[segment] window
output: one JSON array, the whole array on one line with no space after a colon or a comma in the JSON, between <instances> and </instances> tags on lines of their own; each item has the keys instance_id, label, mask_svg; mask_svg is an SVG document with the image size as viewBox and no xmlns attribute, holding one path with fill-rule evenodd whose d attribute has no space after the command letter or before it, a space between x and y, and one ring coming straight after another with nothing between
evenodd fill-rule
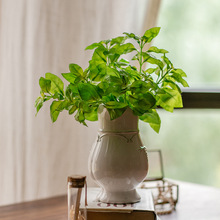
<instances>
[{"instance_id":1,"label":"window","mask_svg":"<svg viewBox=\"0 0 220 220\"><path fill-rule=\"evenodd\" d=\"M220 18L219 14L220 6L220 1L216 0L211 0L207 2L207 0L196 1L186 0L181 0L177 1L173 0L162 0L158 21L158 26L162 27L160 35L155 39L154 44L160 47L160 46L166 48L170 53L169 57L174 61L177 67L182 67L188 75L188 81L192 87L211 86L220 86L220 76L219 72L220 66L219 58L220 44Z\"/></svg>"},{"instance_id":2,"label":"window","mask_svg":"<svg viewBox=\"0 0 220 220\"><path fill-rule=\"evenodd\" d=\"M219 145L220 141L220 89L220 62L218 53L220 50L220 18L219 14L220 6L220 1L214 0L207 1L203 0L199 2L187 0L182 0L178 1L172 0L163 0L162 3L158 21L158 26L162 27L160 34L153 44L158 47L167 49L171 53L167 55L173 62L175 67L181 68L188 74L188 81L191 89L186 91L183 95L185 109L175 110L173 114L162 110L158 110L161 116L162 124L161 130L159 135L154 132L144 123L140 122L140 129L142 138L145 145L150 148L158 148L162 150L164 161L165 177L216 186L220 187L220 149Z\"/></svg>"}]
</instances>

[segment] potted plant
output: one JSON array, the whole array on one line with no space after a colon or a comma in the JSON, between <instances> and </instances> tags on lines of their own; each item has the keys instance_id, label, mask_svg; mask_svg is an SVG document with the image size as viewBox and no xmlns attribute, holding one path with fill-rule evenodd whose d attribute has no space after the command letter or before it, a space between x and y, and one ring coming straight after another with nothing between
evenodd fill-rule
<instances>
[{"instance_id":1,"label":"potted plant","mask_svg":"<svg viewBox=\"0 0 220 220\"><path fill-rule=\"evenodd\" d=\"M86 120L93 121L97 121L99 116L101 122L97 142L94 146L91 152L90 163L90 172L92 176L104 190L99 200L106 202L120 203L127 202L135 202L140 199L135 189L136 185L146 177L148 167L146 151L143 146L139 137L137 124L139 119L147 123L157 132L159 132L161 121L156 108L161 107L166 110L172 112L174 108L182 108L182 102L181 91L179 84L185 87L189 86L184 78L186 75L184 71L174 67L172 63L167 56L168 51L152 46L148 49L144 49L158 34L161 28L155 27L146 31L143 36L138 36L132 33L125 33L121 36L91 44L85 50L94 50L91 60L87 69L83 70L79 65L73 63L69 65L70 72L61 74L69 83L65 90L63 81L57 76L51 73L47 73L39 79L39 83L41 90L41 96L36 99L35 105L37 112L39 111L45 101L53 100L50 106L50 113L52 121L56 121L60 112L66 109L70 115L74 114L75 119L86 126ZM128 54L132 55L132 59L128 60L123 57ZM131 181L133 173L136 175L132 184ZM114 155L109 156L106 152L114 152ZM109 177L114 175L115 179ZM150 67L145 65L150 63ZM132 156L127 156L129 152Z\"/></svg>"}]
</instances>

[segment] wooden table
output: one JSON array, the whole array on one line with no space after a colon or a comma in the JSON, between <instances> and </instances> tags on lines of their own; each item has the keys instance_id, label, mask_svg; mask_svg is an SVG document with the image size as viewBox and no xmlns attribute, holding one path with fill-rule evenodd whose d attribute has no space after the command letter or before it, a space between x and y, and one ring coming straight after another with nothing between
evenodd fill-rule
<instances>
[{"instance_id":1,"label":"wooden table","mask_svg":"<svg viewBox=\"0 0 220 220\"><path fill-rule=\"evenodd\" d=\"M65 196L59 196L57 197L27 202L16 204L5 206L0 207L0 220L67 220L67 197Z\"/></svg>"},{"instance_id":2,"label":"wooden table","mask_svg":"<svg viewBox=\"0 0 220 220\"><path fill-rule=\"evenodd\" d=\"M160 220L220 220L220 189L201 185L183 182L178 182L180 189L179 203L178 201L176 209L172 214L160 216ZM0 207L0 220L67 220L67 200L66 196L59 196L57 197L34 201L16 204L5 206Z\"/></svg>"}]
</instances>

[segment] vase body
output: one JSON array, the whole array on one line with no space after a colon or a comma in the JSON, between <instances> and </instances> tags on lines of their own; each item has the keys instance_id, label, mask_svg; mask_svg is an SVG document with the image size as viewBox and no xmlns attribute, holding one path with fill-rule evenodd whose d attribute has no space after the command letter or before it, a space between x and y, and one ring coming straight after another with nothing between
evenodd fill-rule
<instances>
[{"instance_id":1,"label":"vase body","mask_svg":"<svg viewBox=\"0 0 220 220\"><path fill-rule=\"evenodd\" d=\"M102 189L102 191L98 197L98 201L109 203L132 203L140 201L140 197L136 191L136 186L145 179L148 171L148 161L146 149L144 148L139 135L138 124L138 117L134 115L131 109L127 109L121 117L111 120L108 112L104 107L99 114L99 128L97 141L94 144L90 153L89 162L89 172L92 177Z\"/></svg>"}]
</instances>

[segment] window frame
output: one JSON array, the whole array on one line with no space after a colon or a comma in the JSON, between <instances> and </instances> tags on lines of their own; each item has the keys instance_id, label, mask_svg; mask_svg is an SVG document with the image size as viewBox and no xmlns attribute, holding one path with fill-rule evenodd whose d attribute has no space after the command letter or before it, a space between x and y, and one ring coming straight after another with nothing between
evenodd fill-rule
<instances>
[{"instance_id":1,"label":"window frame","mask_svg":"<svg viewBox=\"0 0 220 220\"><path fill-rule=\"evenodd\" d=\"M220 107L220 89L188 89L182 91L183 107L183 109L219 109Z\"/></svg>"}]
</instances>

